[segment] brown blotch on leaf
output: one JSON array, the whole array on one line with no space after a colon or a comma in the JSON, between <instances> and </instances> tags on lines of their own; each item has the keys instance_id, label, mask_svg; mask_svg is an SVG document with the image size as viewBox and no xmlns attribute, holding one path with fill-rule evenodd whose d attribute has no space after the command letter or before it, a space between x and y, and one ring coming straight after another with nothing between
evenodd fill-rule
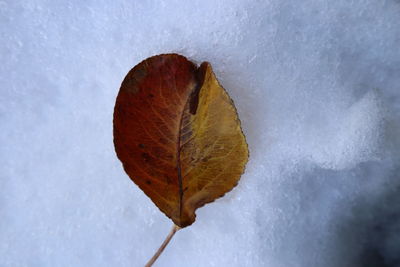
<instances>
[{"instance_id":1,"label":"brown blotch on leaf","mask_svg":"<svg viewBox=\"0 0 400 267\"><path fill-rule=\"evenodd\" d=\"M145 162L147 162L151 160L151 158L149 154L144 152L144 153L141 154L142 157Z\"/></svg>"},{"instance_id":2,"label":"brown blotch on leaf","mask_svg":"<svg viewBox=\"0 0 400 267\"><path fill-rule=\"evenodd\" d=\"M200 89L202 88L204 82L206 70L209 65L209 63L207 62L203 62L199 68L196 73L196 79L197 83L195 88L192 92L190 96L190 101L189 99L190 107L190 113L194 115L196 112L198 104L199 98Z\"/></svg>"}]
</instances>

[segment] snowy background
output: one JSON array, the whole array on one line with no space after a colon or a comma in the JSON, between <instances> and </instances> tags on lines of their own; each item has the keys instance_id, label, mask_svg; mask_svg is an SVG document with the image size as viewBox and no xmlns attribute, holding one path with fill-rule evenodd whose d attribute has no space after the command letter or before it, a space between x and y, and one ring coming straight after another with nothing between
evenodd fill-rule
<instances>
[{"instance_id":1,"label":"snowy background","mask_svg":"<svg viewBox=\"0 0 400 267\"><path fill-rule=\"evenodd\" d=\"M1 0L0 8L0 266L36 266L40 267L77 266L142 266L152 256L173 225L128 178L115 154L112 139L112 116L115 100L121 81L134 65L152 55L170 52L180 53L199 63L205 60L211 62L221 82L235 101L250 148L250 161L238 187L223 198L198 210L197 221L191 226L178 232L155 266L238 266L299 267L400 267L400 0L343 0L193 1L57 1L35 0L27 1Z\"/></svg>"}]
</instances>

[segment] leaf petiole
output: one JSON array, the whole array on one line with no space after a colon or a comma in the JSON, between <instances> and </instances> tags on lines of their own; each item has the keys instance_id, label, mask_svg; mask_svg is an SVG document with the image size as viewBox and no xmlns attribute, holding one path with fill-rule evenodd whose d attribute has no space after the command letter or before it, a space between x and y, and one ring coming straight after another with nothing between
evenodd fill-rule
<instances>
[{"instance_id":1,"label":"leaf petiole","mask_svg":"<svg viewBox=\"0 0 400 267\"><path fill-rule=\"evenodd\" d=\"M181 229L180 227L174 224L170 232L160 247L154 255L148 262L145 266L146 267L151 267L161 254L172 238L177 231Z\"/></svg>"}]
</instances>

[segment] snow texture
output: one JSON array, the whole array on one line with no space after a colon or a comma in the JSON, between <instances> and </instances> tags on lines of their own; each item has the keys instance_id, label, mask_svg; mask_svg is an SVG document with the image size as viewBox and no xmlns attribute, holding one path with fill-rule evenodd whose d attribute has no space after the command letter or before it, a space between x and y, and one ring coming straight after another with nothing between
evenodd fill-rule
<instances>
[{"instance_id":1,"label":"snow texture","mask_svg":"<svg viewBox=\"0 0 400 267\"><path fill-rule=\"evenodd\" d=\"M218 1L210 0L172 1L96 1L2 0L0 4L0 161L0 266L97 266L143 266L162 242L172 224L128 178L116 157L112 141L112 116L115 99L122 79L135 64L152 55L171 52L180 53L197 62L210 61L221 82L235 101L250 148L250 161L238 186L223 198L198 210L197 222L178 232L155 266L375 267L400 267L400 2L396 0L318 0Z\"/></svg>"}]
</instances>

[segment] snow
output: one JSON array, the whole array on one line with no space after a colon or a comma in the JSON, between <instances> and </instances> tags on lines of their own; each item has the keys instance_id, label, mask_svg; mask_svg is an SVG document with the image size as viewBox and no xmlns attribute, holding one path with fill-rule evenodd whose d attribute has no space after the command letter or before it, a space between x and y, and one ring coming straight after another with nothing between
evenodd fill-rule
<instances>
[{"instance_id":1,"label":"snow","mask_svg":"<svg viewBox=\"0 0 400 267\"><path fill-rule=\"evenodd\" d=\"M180 53L197 62L209 61L236 104L250 148L250 160L238 187L221 199L198 210L197 220L193 225L178 232L155 266L202 266L339 267L400 266L400 48L400 2L396 0L280 1L210 1L149 1L4 1L0 2L0 124L0 266L143 266L162 242L172 224L128 178L116 157L112 141L112 112L119 86L129 69L148 56L170 52Z\"/></svg>"}]
</instances>

